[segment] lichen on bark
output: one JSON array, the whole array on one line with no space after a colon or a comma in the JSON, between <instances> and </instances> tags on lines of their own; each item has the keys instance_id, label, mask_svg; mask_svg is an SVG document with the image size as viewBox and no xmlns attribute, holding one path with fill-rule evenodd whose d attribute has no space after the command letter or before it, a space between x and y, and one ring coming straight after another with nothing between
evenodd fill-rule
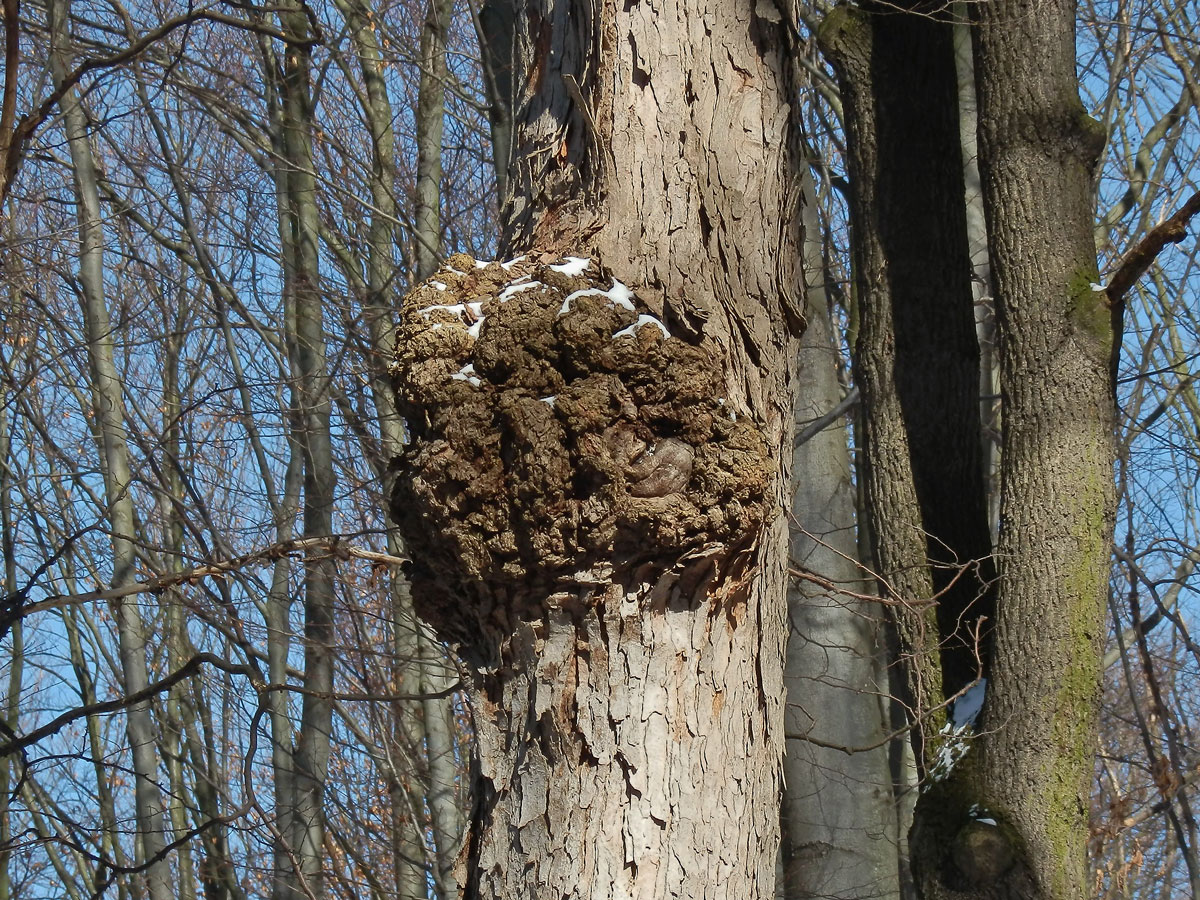
<instances>
[{"instance_id":1,"label":"lichen on bark","mask_svg":"<svg viewBox=\"0 0 1200 900\"><path fill-rule=\"evenodd\" d=\"M725 403L720 356L709 339L673 337L637 298L596 262L547 265L524 259L505 264L481 263L460 254L410 293L404 304L393 370L399 410L408 424L411 443L399 463L392 509L414 558L411 576L419 611L450 641L470 645L480 629L511 630L518 622L539 619L562 592L658 561L667 569L692 552L720 546L722 558L760 532L773 473L762 431Z\"/></svg>"}]
</instances>

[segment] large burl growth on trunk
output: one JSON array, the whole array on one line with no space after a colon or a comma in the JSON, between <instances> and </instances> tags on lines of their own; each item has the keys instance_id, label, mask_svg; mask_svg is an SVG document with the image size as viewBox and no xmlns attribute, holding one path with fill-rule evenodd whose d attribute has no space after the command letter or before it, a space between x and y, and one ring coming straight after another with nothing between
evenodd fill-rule
<instances>
[{"instance_id":1,"label":"large burl growth on trunk","mask_svg":"<svg viewBox=\"0 0 1200 900\"><path fill-rule=\"evenodd\" d=\"M453 642L478 645L479 629L505 633L517 621L540 617L554 598L580 584L598 584L651 562L671 566L711 554L728 561L760 531L772 472L762 433L726 406L720 358L705 338L677 338L636 296L594 261L572 258L547 266L521 258L509 263L482 263L460 254L405 298L393 372L399 409L407 422L412 443L399 461L392 508L413 556L412 581L419 612Z\"/></svg>"}]
</instances>

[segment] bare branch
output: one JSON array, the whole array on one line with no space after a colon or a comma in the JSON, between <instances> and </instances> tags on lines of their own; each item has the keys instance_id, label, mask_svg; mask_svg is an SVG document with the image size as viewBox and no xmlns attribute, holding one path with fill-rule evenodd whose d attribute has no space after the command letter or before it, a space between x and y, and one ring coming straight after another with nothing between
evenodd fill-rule
<instances>
[{"instance_id":1,"label":"bare branch","mask_svg":"<svg viewBox=\"0 0 1200 900\"><path fill-rule=\"evenodd\" d=\"M1200 212L1200 191L1196 191L1185 204L1170 217L1155 227L1132 249L1125 254L1105 289L1108 304L1112 309L1123 303L1125 295L1133 285L1150 267L1167 244L1181 243L1187 235L1187 227L1191 218Z\"/></svg>"}]
</instances>

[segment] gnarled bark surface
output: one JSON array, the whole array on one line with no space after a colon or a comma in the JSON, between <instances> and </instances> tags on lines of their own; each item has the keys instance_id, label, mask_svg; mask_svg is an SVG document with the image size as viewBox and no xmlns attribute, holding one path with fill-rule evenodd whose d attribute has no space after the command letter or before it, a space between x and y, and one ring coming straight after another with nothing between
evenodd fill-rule
<instances>
[{"instance_id":1,"label":"gnarled bark surface","mask_svg":"<svg viewBox=\"0 0 1200 900\"><path fill-rule=\"evenodd\" d=\"M792 419L794 336L800 325L799 244L783 18L765 3L686 0L657 7L544 0L520 8L494 3L485 12L513 74L502 90L514 127L502 250L531 256L507 269L459 258L408 298L398 347L397 392L414 439L400 466L394 510L414 555L413 596L475 673L470 692L479 744L475 806L462 876L467 897L770 897L777 844L787 534L783 515ZM568 254L592 259L587 268L540 266Z\"/></svg>"}]
</instances>

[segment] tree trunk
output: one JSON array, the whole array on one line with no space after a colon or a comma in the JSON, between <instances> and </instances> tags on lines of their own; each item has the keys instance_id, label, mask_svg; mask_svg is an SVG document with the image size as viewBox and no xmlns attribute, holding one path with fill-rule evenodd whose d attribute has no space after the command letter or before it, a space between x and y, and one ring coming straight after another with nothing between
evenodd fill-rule
<instances>
[{"instance_id":1,"label":"tree trunk","mask_svg":"<svg viewBox=\"0 0 1200 900\"><path fill-rule=\"evenodd\" d=\"M413 217L416 269L416 281L428 278L437 267L441 251L441 209L442 145L446 83L448 72L446 56L447 35L453 8L452 0L430 0L421 32L420 51L421 70L416 113L416 137L418 154L416 192Z\"/></svg>"},{"instance_id":2,"label":"tree trunk","mask_svg":"<svg viewBox=\"0 0 1200 900\"><path fill-rule=\"evenodd\" d=\"M112 547L111 586L120 587L135 581L136 549L133 540L136 530L126 429L123 385L116 367L113 331L104 291L103 256L104 239L96 163L88 140L86 115L76 91L71 88L60 101L74 178L80 243L78 276L82 297L100 466L104 480ZM126 728L130 744L134 785L134 804L147 892L151 900L169 900L173 895L166 845L164 806L159 787L157 731L147 699L128 706ZM123 690L129 695L145 690L149 684L146 650L146 630L134 596L115 601ZM64 82L70 69L68 30L69 1L57 0L47 6L52 46L51 65L56 83Z\"/></svg>"},{"instance_id":3,"label":"tree trunk","mask_svg":"<svg viewBox=\"0 0 1200 900\"><path fill-rule=\"evenodd\" d=\"M1004 406L1000 586L992 673L979 737L951 777L927 790L918 808L913 841L914 867L927 897L1081 898L1091 894L1086 862L1088 796L1093 764L1114 510L1113 387L1109 370L1113 331L1104 292L1090 286L1098 280L1092 224L1092 171L1103 144L1103 130L1087 116L1078 97L1074 43L1075 5L1067 0L1003 0L973 7L982 173L998 318Z\"/></svg>"},{"instance_id":4,"label":"tree trunk","mask_svg":"<svg viewBox=\"0 0 1200 900\"><path fill-rule=\"evenodd\" d=\"M0 395L0 552L3 556L5 596L18 597L17 562L14 542L12 493L13 471L10 452L12 431L8 413L9 399L9 374L6 370L3 391ZM22 691L25 659L23 622L18 619L11 627L8 672L1 699L0 720L6 738L16 734L19 726L19 703ZM15 756L0 761L0 900L12 900L13 892L9 865L12 842L11 787L21 776Z\"/></svg>"},{"instance_id":5,"label":"tree trunk","mask_svg":"<svg viewBox=\"0 0 1200 900\"><path fill-rule=\"evenodd\" d=\"M889 5L868 11L841 7L821 26L820 41L836 67L845 109L851 183L852 253L861 324L855 349L855 371L863 391L868 506L876 556L895 615L907 685L905 700L919 727L914 732L918 768L925 774L939 751L943 701L964 689L986 669L986 626L992 620L991 591L994 574L982 475L978 403L979 353L975 333L966 230L957 87L951 26L922 11L906 12Z\"/></svg>"},{"instance_id":6,"label":"tree trunk","mask_svg":"<svg viewBox=\"0 0 1200 900\"><path fill-rule=\"evenodd\" d=\"M378 420L380 460L369 460L381 477L384 497L390 496L394 476L386 462L402 452L405 441L403 422L393 406L386 368L394 354L395 336L392 299L403 270L395 263L397 207L394 185L395 148L394 111L387 89L386 65L375 20L377 9L356 0L338 0L338 7L348 25L362 76L364 99L362 113L371 136L370 186L371 209L367 232L366 283L354 266L343 266L345 277L362 290L363 317L372 354L368 360L371 395ZM440 249L441 142L445 69L445 19L436 1L430 5L422 40L432 42L438 53L423 53L418 136L419 155L415 246L417 264L428 276L435 266ZM412 778L391 777L388 787L391 819L390 848L393 862L392 885L399 900L423 900L428 894L423 783L412 774ZM388 572L395 691L414 697L422 692L422 643L406 577L399 571ZM413 701L393 704L392 739L395 745L435 752L425 726L425 710ZM398 558L408 556L389 514L387 518L387 553ZM452 872L454 851L435 845L435 871L448 877ZM429 704L444 718L451 698L440 698ZM453 891L440 890L445 877L437 885L441 900L453 898ZM440 57L440 78L430 78L429 66L437 67ZM431 160L425 148L431 145L438 149ZM441 32L430 37L427 32L441 24ZM436 107L432 116L424 111L426 103ZM453 831L456 842L462 828Z\"/></svg>"},{"instance_id":7,"label":"tree trunk","mask_svg":"<svg viewBox=\"0 0 1200 900\"><path fill-rule=\"evenodd\" d=\"M795 448L793 462L791 562L805 574L794 580L789 595L789 632L785 677L788 692L783 819L784 898L892 898L899 894L899 858L884 712L888 704L888 685L875 683L882 637L879 619L882 607L867 600L869 589L864 569L858 562L851 466L845 420L840 418ZM824 288L825 269L813 199L812 176L805 172L805 274L808 296L808 326L800 342L798 376L805 389L797 402L797 430L826 414L841 401L833 328Z\"/></svg>"},{"instance_id":8,"label":"tree trunk","mask_svg":"<svg viewBox=\"0 0 1200 900\"><path fill-rule=\"evenodd\" d=\"M972 294L974 299L976 334L980 355L979 378L982 463L989 529L994 543L998 533L999 511L1000 423L999 378L996 336L995 308L987 246L987 233L978 156L977 107L972 52L971 26L968 22L967 4L959 0L952 9L955 20L953 34L956 69L958 74L959 118L964 174L967 237L972 267Z\"/></svg>"},{"instance_id":9,"label":"tree trunk","mask_svg":"<svg viewBox=\"0 0 1200 900\"><path fill-rule=\"evenodd\" d=\"M512 99L514 147L501 247L537 255L506 269L458 257L407 299L398 347L398 398L414 441L404 456L392 507L413 553L413 586L418 608L457 644L474 677L470 692L478 742L474 807L462 875L467 897L771 897L777 845L787 533L783 512L792 434L794 335L799 329L797 192L782 18L772 6L734 1L716 17L688 0L660 8L550 1L528 4L514 23L513 69L526 74ZM557 271L539 263L569 253L593 261ZM534 283L499 298L505 284L527 274Z\"/></svg>"},{"instance_id":10,"label":"tree trunk","mask_svg":"<svg viewBox=\"0 0 1200 900\"><path fill-rule=\"evenodd\" d=\"M313 116L309 68L307 11L296 4L288 4L279 12L281 27L295 41L287 46L279 79L279 122L282 156L275 171L281 209L280 227L284 261L286 305L292 311L285 325L289 359L296 387L293 426L303 457L303 537L325 537L331 534L335 483L330 428L331 409L319 275L319 230L312 146ZM324 790L330 752L332 716L335 560L326 550L309 550L304 563L304 689L299 730L290 761L291 803L281 819L287 826L280 835L286 852L275 856L284 869L277 873L272 895L280 899L324 897L325 819Z\"/></svg>"}]
</instances>

